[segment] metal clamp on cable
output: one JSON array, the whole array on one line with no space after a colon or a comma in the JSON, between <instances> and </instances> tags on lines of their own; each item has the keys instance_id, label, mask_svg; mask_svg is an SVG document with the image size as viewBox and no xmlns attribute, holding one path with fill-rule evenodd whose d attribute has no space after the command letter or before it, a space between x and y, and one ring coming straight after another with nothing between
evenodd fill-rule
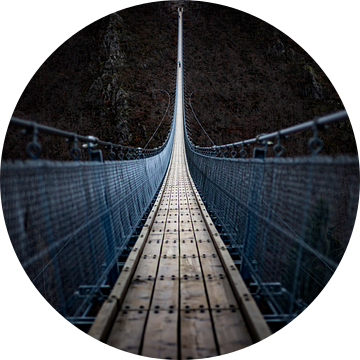
<instances>
[{"instance_id":1,"label":"metal clamp on cable","mask_svg":"<svg viewBox=\"0 0 360 360\"><path fill-rule=\"evenodd\" d=\"M253 151L253 158L264 159L266 156L266 154L268 142L263 140L264 141L260 141L260 137L265 135L267 135L263 133L256 136L256 143L263 146L264 147L260 148L255 147Z\"/></svg>"},{"instance_id":2,"label":"metal clamp on cable","mask_svg":"<svg viewBox=\"0 0 360 360\"><path fill-rule=\"evenodd\" d=\"M263 133L259 134L258 134L255 139L256 139L256 143L262 145L264 145L264 142L262 142L259 140L261 136L266 135Z\"/></svg>"},{"instance_id":3,"label":"metal clamp on cable","mask_svg":"<svg viewBox=\"0 0 360 360\"><path fill-rule=\"evenodd\" d=\"M92 149L94 148L98 145L99 139L93 136L88 136L87 139L92 141L88 141L87 144L83 144L83 147L88 149L88 151L91 161L94 161L103 162L103 158L101 149L95 150Z\"/></svg>"},{"instance_id":4,"label":"metal clamp on cable","mask_svg":"<svg viewBox=\"0 0 360 360\"><path fill-rule=\"evenodd\" d=\"M87 140L88 139L92 141L88 141L85 145L84 143L83 146L85 148L92 148L97 146L98 144L98 138L97 138L93 136L87 136Z\"/></svg>"}]
</instances>

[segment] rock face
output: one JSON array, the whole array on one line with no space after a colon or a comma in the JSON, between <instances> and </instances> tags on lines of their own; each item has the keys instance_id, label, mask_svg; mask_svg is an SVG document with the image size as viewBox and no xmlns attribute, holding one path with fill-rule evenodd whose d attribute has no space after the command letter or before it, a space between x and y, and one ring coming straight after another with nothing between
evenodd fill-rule
<instances>
[{"instance_id":1,"label":"rock face","mask_svg":"<svg viewBox=\"0 0 360 360\"><path fill-rule=\"evenodd\" d=\"M170 15L173 10L168 3L159 2L134 7L107 16L91 24L73 36L62 45L47 59L34 76L23 93L14 112L15 116L84 135L93 135L105 141L135 146L145 146L159 124L168 106L168 96L158 88L173 94L174 88L174 76L176 69L176 48L174 44L174 34L176 34L177 22L172 20ZM26 158L25 148L32 136L23 137L17 129L10 127L6 137L3 153L3 159ZM64 140L43 135L39 139L43 147L42 158L62 160L69 160L69 146ZM166 137L171 118L169 113L148 147L160 146ZM88 159L85 150L80 159Z\"/></svg>"},{"instance_id":2,"label":"rock face","mask_svg":"<svg viewBox=\"0 0 360 360\"><path fill-rule=\"evenodd\" d=\"M193 7L184 12L184 23L185 55L184 66L187 77L187 89L195 114L214 143L218 145L254 138L259 134L272 132L330 113L344 109L341 99L329 80L315 61L291 39L274 27L248 14L218 5L202 3L192 3ZM324 141L324 149L322 153L334 154L339 152L344 153L357 154L356 146L351 126L348 121L341 124L332 124L330 130L321 135ZM311 136L311 131L304 134L290 137L286 147L285 155L309 155L307 142ZM195 115L190 112L190 126L197 145L212 146L211 142L196 121Z\"/></svg>"},{"instance_id":3,"label":"rock face","mask_svg":"<svg viewBox=\"0 0 360 360\"><path fill-rule=\"evenodd\" d=\"M122 87L121 78L121 74L126 64L126 53L121 49L120 44L122 40L123 26L123 18L115 13L110 15L108 25L105 31L100 44L102 53L107 55L107 59L100 63L101 70L100 71L101 75L96 78L91 85L86 95L86 99L89 107L93 108L93 116L99 116L105 123L110 118L116 132L117 136L116 142L130 142L132 138L127 123L127 117L124 117L122 109L128 109L128 101L129 95Z\"/></svg>"},{"instance_id":4,"label":"rock face","mask_svg":"<svg viewBox=\"0 0 360 360\"><path fill-rule=\"evenodd\" d=\"M310 66L308 65L304 67L306 71L306 76L304 77L308 79L306 84L304 87L304 94L306 98L311 99L322 99L323 97L323 92L321 84L317 81L317 76L314 71L314 69Z\"/></svg>"},{"instance_id":5,"label":"rock face","mask_svg":"<svg viewBox=\"0 0 360 360\"><path fill-rule=\"evenodd\" d=\"M226 7L200 2L174 2L151 3L126 9L102 18L80 31L63 44L45 61L24 91L14 112L15 116L84 135L93 135L103 140L135 146L144 146L154 133L168 107L168 91L173 102L176 68L178 6L184 6L184 65L186 76L186 100L192 93L191 102L195 113L212 140L217 144L231 143L302 122L317 116L343 109L343 104L329 80L312 58L292 40L275 28L248 14ZM335 134L324 140L337 152L356 153L356 147L350 123L335 126ZM31 137L21 137L18 130L10 127L5 140L3 159L27 158L24 150ZM69 160L69 145L61 139L41 135L40 139L43 149L42 158ZM166 137L171 118L169 113L147 147L160 146ZM193 136L198 145L207 146L211 144L192 114L189 112ZM297 137L291 146L301 153L307 152L306 141ZM80 159L88 159L85 151Z\"/></svg>"}]
</instances>

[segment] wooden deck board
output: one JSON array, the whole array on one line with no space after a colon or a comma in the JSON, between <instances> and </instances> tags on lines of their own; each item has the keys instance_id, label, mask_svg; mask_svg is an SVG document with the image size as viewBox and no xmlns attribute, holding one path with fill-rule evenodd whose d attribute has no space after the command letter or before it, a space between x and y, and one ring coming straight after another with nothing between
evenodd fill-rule
<instances>
[{"instance_id":1,"label":"wooden deck board","mask_svg":"<svg viewBox=\"0 0 360 360\"><path fill-rule=\"evenodd\" d=\"M135 311L120 311L113 326L108 339L107 344L113 347L135 354L139 354L142 337L147 315L147 311L137 310Z\"/></svg>"},{"instance_id":2,"label":"wooden deck board","mask_svg":"<svg viewBox=\"0 0 360 360\"><path fill-rule=\"evenodd\" d=\"M138 310L149 309L151 300L152 292L154 285L154 280L134 279L131 283L123 302L121 306L121 310Z\"/></svg>"},{"instance_id":3,"label":"wooden deck board","mask_svg":"<svg viewBox=\"0 0 360 360\"><path fill-rule=\"evenodd\" d=\"M219 278L215 279L207 277L205 277L206 287L208 295L210 307L212 309L227 309L238 308L238 304L231 287L229 282L226 277Z\"/></svg>"},{"instance_id":4,"label":"wooden deck board","mask_svg":"<svg viewBox=\"0 0 360 360\"><path fill-rule=\"evenodd\" d=\"M156 277L158 266L158 259L159 255L155 253L156 254L143 254L135 271L134 278L135 279L143 280L147 279L148 280L153 279Z\"/></svg>"},{"instance_id":5,"label":"wooden deck board","mask_svg":"<svg viewBox=\"0 0 360 360\"><path fill-rule=\"evenodd\" d=\"M182 279L185 277L190 279L194 279L197 278L201 279L203 278L201 266L199 259L197 256L194 257L190 255L183 254L180 258L180 278Z\"/></svg>"},{"instance_id":6,"label":"wooden deck board","mask_svg":"<svg viewBox=\"0 0 360 360\"><path fill-rule=\"evenodd\" d=\"M167 311L156 311L150 311L145 331L144 342L141 355L156 358L163 359L167 358L176 359L178 356L178 343L177 339L178 317L178 312L173 310Z\"/></svg>"},{"instance_id":7,"label":"wooden deck board","mask_svg":"<svg viewBox=\"0 0 360 360\"><path fill-rule=\"evenodd\" d=\"M241 313L237 308L232 310L227 310L213 311L212 315L213 317L214 326L219 346L220 353L221 355L240 350L253 344L253 342Z\"/></svg>"},{"instance_id":8,"label":"wooden deck board","mask_svg":"<svg viewBox=\"0 0 360 360\"><path fill-rule=\"evenodd\" d=\"M218 355L209 311L205 310L190 310L186 311L181 311L180 321L181 335L180 341L181 343L181 359L187 359L191 358L195 359L211 357Z\"/></svg>"},{"instance_id":9,"label":"wooden deck board","mask_svg":"<svg viewBox=\"0 0 360 360\"><path fill-rule=\"evenodd\" d=\"M204 283L202 279L196 280L191 279L185 280L182 279L180 282L180 306L181 310L193 309L208 309L209 307L205 291Z\"/></svg>"},{"instance_id":10,"label":"wooden deck board","mask_svg":"<svg viewBox=\"0 0 360 360\"><path fill-rule=\"evenodd\" d=\"M167 310L178 309L179 295L179 279L176 277L166 276L168 277L159 277L156 282L152 299L152 303L151 308L153 310Z\"/></svg>"}]
</instances>

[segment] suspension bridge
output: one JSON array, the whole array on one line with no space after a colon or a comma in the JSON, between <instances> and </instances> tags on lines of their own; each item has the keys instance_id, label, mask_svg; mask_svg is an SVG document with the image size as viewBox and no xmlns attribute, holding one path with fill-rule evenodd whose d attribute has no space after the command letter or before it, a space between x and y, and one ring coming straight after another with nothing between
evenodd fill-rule
<instances>
[{"instance_id":1,"label":"suspension bridge","mask_svg":"<svg viewBox=\"0 0 360 360\"><path fill-rule=\"evenodd\" d=\"M71 322L95 338L121 350L154 358L189 359L221 355L244 348L267 337L299 315L322 290L338 266L350 237L355 219L359 193L358 158L344 156L333 158L317 155L323 145L317 131L321 125L347 118L345 111L286 129L230 145L201 148L194 145L189 137L185 116L183 43L182 38L182 8L178 12L179 21L176 94L172 127L162 147L154 150L136 149L108 143L110 161L104 161L101 151L94 149L93 145L101 143L98 139L80 136L13 119L12 123L33 132L33 140L26 150L33 159L26 162L6 162L2 164L1 187L5 221L17 256L32 282L54 308ZM78 140L85 142L92 162L57 162L38 160L41 148L37 141L38 131L50 132L73 141L71 155L74 160L79 160ZM309 144L312 156L301 158L282 158L281 135L312 128L314 134ZM275 158L266 158L267 140L276 137ZM246 158L246 143L258 143L252 158ZM114 162L117 148L119 160Z\"/></svg>"}]
</instances>

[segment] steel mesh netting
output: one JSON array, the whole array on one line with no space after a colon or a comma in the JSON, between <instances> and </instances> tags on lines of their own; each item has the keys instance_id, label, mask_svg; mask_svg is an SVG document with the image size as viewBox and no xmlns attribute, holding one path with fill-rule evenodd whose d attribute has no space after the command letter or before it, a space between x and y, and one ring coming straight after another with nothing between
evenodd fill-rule
<instances>
[{"instance_id":1,"label":"steel mesh netting","mask_svg":"<svg viewBox=\"0 0 360 360\"><path fill-rule=\"evenodd\" d=\"M269 298L277 313L289 318L293 317L315 299L330 279L341 259L351 236L357 211L359 190L359 167L358 158L341 156L336 158L321 156L298 158L238 159L216 158L198 154L187 145L187 153L191 174L208 207L214 214L231 240L233 245L242 256L241 273L245 279L262 285L262 292ZM268 284L281 284L281 296L275 296Z\"/></svg>"},{"instance_id":2,"label":"steel mesh netting","mask_svg":"<svg viewBox=\"0 0 360 360\"><path fill-rule=\"evenodd\" d=\"M118 255L122 250L150 204L164 177L170 159L173 137L173 130L168 143L160 154L149 158L129 161L83 162L24 161L3 162L1 166L1 191L3 211L9 235L17 255L28 276L45 299L64 316L68 317L81 315L115 263ZM79 289L84 286L88 289L85 295Z\"/></svg>"}]
</instances>

